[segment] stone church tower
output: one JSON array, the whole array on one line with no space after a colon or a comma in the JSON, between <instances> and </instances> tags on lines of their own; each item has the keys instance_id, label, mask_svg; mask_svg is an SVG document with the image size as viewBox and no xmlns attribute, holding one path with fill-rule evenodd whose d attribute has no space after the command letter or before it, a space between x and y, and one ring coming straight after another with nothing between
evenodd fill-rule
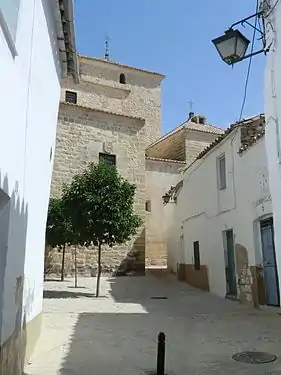
<instances>
[{"instance_id":1,"label":"stone church tower","mask_svg":"<svg viewBox=\"0 0 281 375\"><path fill-rule=\"evenodd\" d=\"M116 165L120 174L129 181L137 186L135 201L135 211L145 220L146 187L145 182L145 150L147 146L161 137L161 83L164 78L161 74L135 68L105 60L79 56L80 81L78 85L69 80L64 80L62 89L58 123L56 149L51 192L52 196L60 196L64 183L69 183L74 175L82 171L89 162L97 162L101 159ZM145 228L143 227L138 235L131 244L118 248L103 251L103 271L108 272L115 272L122 274L133 272L139 274L144 273L145 261ZM96 251L90 249L81 251L79 258L79 268L86 275L95 275ZM72 264L71 250L67 254L67 268Z\"/></svg>"}]
</instances>

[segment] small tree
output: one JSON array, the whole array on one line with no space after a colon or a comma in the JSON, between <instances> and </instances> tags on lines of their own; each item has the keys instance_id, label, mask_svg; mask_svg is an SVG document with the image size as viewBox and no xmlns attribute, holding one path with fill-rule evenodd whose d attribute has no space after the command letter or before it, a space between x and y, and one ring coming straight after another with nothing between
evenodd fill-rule
<instances>
[{"instance_id":1,"label":"small tree","mask_svg":"<svg viewBox=\"0 0 281 375\"><path fill-rule=\"evenodd\" d=\"M62 252L61 278L61 282L64 280L65 254L66 244L69 243L70 244L74 242L74 237L73 233L71 220L66 211L64 202L62 198L51 198L49 202L48 214L46 232L46 243L51 247L58 247Z\"/></svg>"},{"instance_id":2,"label":"small tree","mask_svg":"<svg viewBox=\"0 0 281 375\"><path fill-rule=\"evenodd\" d=\"M135 190L137 188L119 175L115 166L111 166L104 163L96 165L92 164L81 174L76 175L73 179L69 187L64 188L63 198L66 204L75 232L79 233L79 237L85 244L93 244L98 247L98 267L96 291L96 298L99 294L101 270L101 257L102 245L107 245L111 247L117 244L123 244L136 234L138 228L141 224L141 220L139 216L134 213L133 209Z\"/></svg>"}]
</instances>

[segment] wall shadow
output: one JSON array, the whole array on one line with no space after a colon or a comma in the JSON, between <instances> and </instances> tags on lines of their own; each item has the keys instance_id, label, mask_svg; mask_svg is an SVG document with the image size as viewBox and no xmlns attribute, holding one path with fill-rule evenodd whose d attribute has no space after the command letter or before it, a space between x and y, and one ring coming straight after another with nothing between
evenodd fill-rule
<instances>
[{"instance_id":1,"label":"wall shadow","mask_svg":"<svg viewBox=\"0 0 281 375\"><path fill-rule=\"evenodd\" d=\"M62 299L77 298L84 297L91 298L95 298L95 295L90 293L86 293L74 291L73 292L58 290L44 290L43 294L43 298L46 299Z\"/></svg>"},{"instance_id":2,"label":"wall shadow","mask_svg":"<svg viewBox=\"0 0 281 375\"><path fill-rule=\"evenodd\" d=\"M19 197L18 190L18 183L11 189L9 185L8 175L2 176L0 170L0 336L1 340L0 361L0 374L6 374L11 373L17 375L22 373L24 364L26 345L26 314L28 313L33 301L33 296L32 291L28 291L26 297L26 301L24 301L24 274L26 250L26 244L28 213L28 208L26 203Z\"/></svg>"},{"instance_id":3,"label":"wall shadow","mask_svg":"<svg viewBox=\"0 0 281 375\"><path fill-rule=\"evenodd\" d=\"M120 264L113 274L113 276L145 276L145 228L142 228L140 235L135 239L133 243L132 248L126 255L126 257L122 260Z\"/></svg>"},{"instance_id":4,"label":"wall shadow","mask_svg":"<svg viewBox=\"0 0 281 375\"><path fill-rule=\"evenodd\" d=\"M151 353L155 352L156 345L154 335L155 329L151 329L151 345L147 345L146 341L142 340L142 336L141 327L145 324L152 326L152 321L146 321L147 315L141 314L127 314L105 313L98 314L90 313L81 313L78 318L75 326L73 330L70 347L58 374L63 375L75 374L86 375L95 373L103 375L118 373L125 375L136 374L138 369L142 373L141 369L155 370L155 366L156 362L151 358Z\"/></svg>"},{"instance_id":5,"label":"wall shadow","mask_svg":"<svg viewBox=\"0 0 281 375\"><path fill-rule=\"evenodd\" d=\"M118 373L125 375L137 374L152 375L156 368L156 358L157 336L160 331L166 332L166 373L172 375L185 373L207 375L211 373L226 373L234 375L241 371L245 374L250 374L252 370L247 365L238 369L237 364L231 357L235 350L269 350L267 337L276 344L269 349L275 352L279 346L281 330L277 316L271 319L261 319L258 313L230 301L226 301L222 299L180 283L175 284L167 279L163 278L156 280L150 277L138 278L119 277L110 279L111 293L117 303L106 303L100 307L92 304L91 308L95 312L83 312L79 314L71 331L73 335L67 339L68 343L58 373L62 375L78 374L85 375L96 373L100 375L107 375L113 373ZM166 294L167 300L151 299L151 296L160 295ZM273 370L271 366L265 370ZM243 343L241 337L243 331Z\"/></svg>"}]
</instances>

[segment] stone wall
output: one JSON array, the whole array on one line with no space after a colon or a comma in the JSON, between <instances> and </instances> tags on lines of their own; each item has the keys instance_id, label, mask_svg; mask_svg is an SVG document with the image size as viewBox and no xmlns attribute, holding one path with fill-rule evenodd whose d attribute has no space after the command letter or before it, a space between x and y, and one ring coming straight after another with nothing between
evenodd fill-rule
<instances>
[{"instance_id":1,"label":"stone wall","mask_svg":"<svg viewBox=\"0 0 281 375\"><path fill-rule=\"evenodd\" d=\"M175 204L174 203L170 203L165 206L163 203L162 197L169 189L172 185L175 186L181 177L181 169L185 166L184 162L166 161L146 157L146 201L150 204L147 204L146 221L146 266L167 266L167 244L172 219L173 221Z\"/></svg>"},{"instance_id":2,"label":"stone wall","mask_svg":"<svg viewBox=\"0 0 281 375\"><path fill-rule=\"evenodd\" d=\"M112 248L106 247L102 248L102 256L101 261L103 274L118 276L133 275L144 275L145 253L145 232L142 228L136 239L125 245ZM70 246L66 248L65 257L65 264L64 273L65 277L73 277L75 274L75 250L76 252L76 256L77 272L79 276L90 277L96 276L97 272L97 259L98 253L97 248L93 247L77 247L76 251L74 246ZM49 266L45 275L49 277L51 276L60 277L62 264L62 251L57 249L51 249L48 253L45 261Z\"/></svg>"},{"instance_id":3,"label":"stone wall","mask_svg":"<svg viewBox=\"0 0 281 375\"><path fill-rule=\"evenodd\" d=\"M55 156L51 192L51 196L60 196L64 183L69 183L74 175L80 172L91 162L99 163L99 152L116 155L117 167L120 174L130 182L137 186L135 201L135 210L145 222L145 150L146 146L161 136L161 81L165 79L163 75L126 66L108 61L79 56L80 84L74 84L72 80L66 78L63 82L59 115ZM132 242L123 246L103 251L103 273L143 273L145 261L145 228L140 228L139 232ZM96 258L97 252L93 249L78 249L78 262L79 274L90 276L96 273ZM61 261L61 254L54 249L50 262L50 272L57 275L60 273ZM74 271L73 256L73 249L67 249L66 258L66 273L72 275ZM77 95L77 104L72 104L65 103L65 90L74 91ZM125 74L125 84L119 82L120 74Z\"/></svg>"},{"instance_id":4,"label":"stone wall","mask_svg":"<svg viewBox=\"0 0 281 375\"><path fill-rule=\"evenodd\" d=\"M144 141L145 137L144 121L137 119L105 113L62 103L60 107L57 135L56 149L51 190L51 196L60 196L64 183L69 183L74 175L82 171L90 162L99 163L99 152L107 152L116 155L117 167L120 174L130 182L137 186L134 206L135 212L139 214L144 222L145 214L145 166L144 151L145 145ZM138 274L144 271L145 234L142 228L132 242L116 249L107 250L104 260L104 270L112 273L121 268L129 267L128 272L138 270ZM80 273L89 274L96 272L92 269L96 263L96 252L91 250L83 250L79 255ZM56 274L59 272L57 268L59 254L57 254L52 265L53 269L51 272ZM67 257L67 263L71 258L71 252ZM133 264L133 259L138 264Z\"/></svg>"},{"instance_id":5,"label":"stone wall","mask_svg":"<svg viewBox=\"0 0 281 375\"><path fill-rule=\"evenodd\" d=\"M218 134L217 134L206 132L191 130L186 130L186 139L185 143L186 151L186 164L189 165L195 160L199 153L205 149L211 143L217 138L218 138Z\"/></svg>"},{"instance_id":6,"label":"stone wall","mask_svg":"<svg viewBox=\"0 0 281 375\"><path fill-rule=\"evenodd\" d=\"M145 136L144 141L147 146L161 136L161 82L165 76L142 71L134 68L126 67L103 60L93 59L80 57L80 74L81 80L79 85L74 84L71 79L64 79L61 95L61 101L65 101L65 90L72 90L77 92L77 104L105 111L118 113L123 115L139 117L145 119ZM119 83L119 77L121 73L125 74L126 84Z\"/></svg>"}]
</instances>

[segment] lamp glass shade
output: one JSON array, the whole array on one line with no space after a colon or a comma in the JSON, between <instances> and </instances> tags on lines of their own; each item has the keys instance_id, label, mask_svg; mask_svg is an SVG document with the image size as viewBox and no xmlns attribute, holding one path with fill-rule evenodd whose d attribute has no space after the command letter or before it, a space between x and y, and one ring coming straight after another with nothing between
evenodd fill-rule
<instances>
[{"instance_id":1,"label":"lamp glass shade","mask_svg":"<svg viewBox=\"0 0 281 375\"><path fill-rule=\"evenodd\" d=\"M217 38L212 41L221 57L227 64L231 65L241 60L245 56L248 46L250 42L239 30L235 30L229 29L231 30L226 31L224 35Z\"/></svg>"}]
</instances>

